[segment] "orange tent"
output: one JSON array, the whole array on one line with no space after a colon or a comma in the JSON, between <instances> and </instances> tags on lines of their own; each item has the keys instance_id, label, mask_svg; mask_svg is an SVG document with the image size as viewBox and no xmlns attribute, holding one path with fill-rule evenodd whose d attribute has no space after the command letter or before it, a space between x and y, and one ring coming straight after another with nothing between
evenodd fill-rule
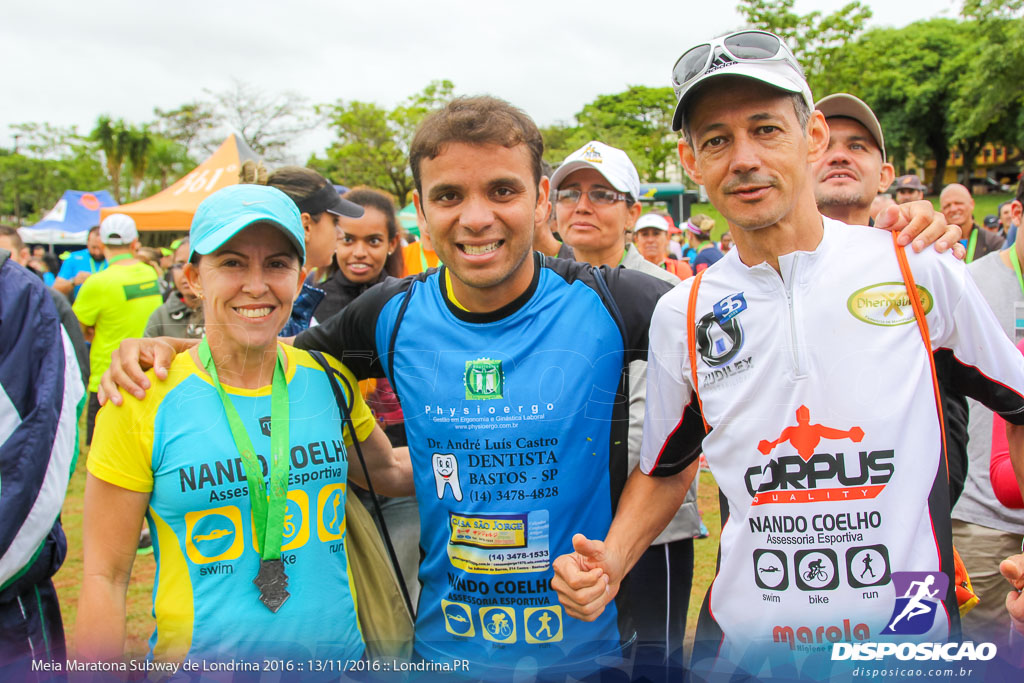
<instances>
[{"instance_id":1,"label":"orange tent","mask_svg":"<svg viewBox=\"0 0 1024 683\"><path fill-rule=\"evenodd\" d=\"M194 213L200 202L213 192L229 185L237 184L239 169L243 161L257 159L257 155L235 134L228 136L216 151L206 160L185 176L161 192L139 201L101 210L101 220L114 213L126 214L132 217L140 231L156 231L189 230Z\"/></svg>"}]
</instances>

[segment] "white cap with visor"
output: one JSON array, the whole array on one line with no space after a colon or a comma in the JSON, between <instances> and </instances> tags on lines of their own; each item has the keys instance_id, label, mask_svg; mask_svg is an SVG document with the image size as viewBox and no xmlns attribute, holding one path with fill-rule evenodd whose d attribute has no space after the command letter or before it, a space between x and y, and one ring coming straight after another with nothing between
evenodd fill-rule
<instances>
[{"instance_id":1,"label":"white cap with visor","mask_svg":"<svg viewBox=\"0 0 1024 683\"><path fill-rule=\"evenodd\" d=\"M672 82L677 101L672 127L673 131L679 131L685 126L683 119L688 99L702 83L717 76L738 76L760 81L783 91L801 95L810 110L814 107L813 97L799 63L781 38L771 33L757 30L745 30L735 32L691 48L678 59L672 70Z\"/></svg>"}]
</instances>

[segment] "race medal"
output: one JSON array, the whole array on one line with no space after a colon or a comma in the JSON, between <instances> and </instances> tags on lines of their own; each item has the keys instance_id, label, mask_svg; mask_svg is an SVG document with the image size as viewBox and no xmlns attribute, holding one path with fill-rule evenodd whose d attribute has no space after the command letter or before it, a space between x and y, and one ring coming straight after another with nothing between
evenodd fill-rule
<instances>
[{"instance_id":1,"label":"race medal","mask_svg":"<svg viewBox=\"0 0 1024 683\"><path fill-rule=\"evenodd\" d=\"M283 563L280 559L267 560L261 559L259 571L253 582L260 590L260 601L275 614L291 595L287 590L288 582Z\"/></svg>"},{"instance_id":2,"label":"race medal","mask_svg":"<svg viewBox=\"0 0 1024 683\"><path fill-rule=\"evenodd\" d=\"M271 455L269 459L269 487L264 480L261 465L251 441L234 406L221 385L208 343L204 336L198 350L200 361L210 375L222 403L230 430L245 471L252 513L254 536L260 556L260 569L253 582L260 591L259 600L275 614L291 595L287 590L288 582L280 556L284 532L283 524L287 502L289 464L288 441L288 389L284 369L284 353L278 348L271 390Z\"/></svg>"}]
</instances>

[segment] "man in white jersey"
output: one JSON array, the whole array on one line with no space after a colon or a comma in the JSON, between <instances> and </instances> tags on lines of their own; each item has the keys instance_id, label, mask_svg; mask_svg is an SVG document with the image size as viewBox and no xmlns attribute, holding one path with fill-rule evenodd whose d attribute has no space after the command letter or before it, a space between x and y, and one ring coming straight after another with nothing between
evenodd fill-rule
<instances>
[{"instance_id":1,"label":"man in white jersey","mask_svg":"<svg viewBox=\"0 0 1024 683\"><path fill-rule=\"evenodd\" d=\"M942 641L957 635L947 471L931 359L932 346L958 360L957 386L1016 424L1024 423L1024 359L1004 337L959 260L947 255L898 249L888 233L824 219L816 208L811 164L828 148L828 129L793 56L778 37L761 31L741 31L690 49L672 71L678 102L673 125L685 135L679 146L682 164L726 219L737 247L697 279L686 281L660 299L651 325L647 409L641 465L629 480L605 541L574 537L575 553L557 558L554 585L568 614L588 621L598 616L635 560L679 504L685 479L668 484L661 477L694 469L702 449L724 497L719 569L702 608L693 653L693 673L800 676L828 675L832 643L842 641ZM928 577L946 587L927 613L883 635L903 594L895 586ZM908 296L900 257L907 260L916 282L915 297ZM874 571L861 578L866 563Z\"/></svg>"}]
</instances>

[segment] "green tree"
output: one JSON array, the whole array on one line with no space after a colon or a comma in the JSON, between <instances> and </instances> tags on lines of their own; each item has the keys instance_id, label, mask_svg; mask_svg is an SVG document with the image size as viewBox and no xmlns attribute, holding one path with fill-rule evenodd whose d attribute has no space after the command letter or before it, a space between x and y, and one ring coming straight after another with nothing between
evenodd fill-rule
<instances>
[{"instance_id":1,"label":"green tree","mask_svg":"<svg viewBox=\"0 0 1024 683\"><path fill-rule=\"evenodd\" d=\"M68 141L67 147L59 155L47 150L26 146L20 151L0 150L0 215L15 216L17 221L23 224L35 222L44 213L50 209L67 189L97 190L107 188L107 181L94 149L90 146L81 142Z\"/></svg>"},{"instance_id":2,"label":"green tree","mask_svg":"<svg viewBox=\"0 0 1024 683\"><path fill-rule=\"evenodd\" d=\"M429 112L453 98L454 86L449 80L432 81L424 90L411 96L398 106L389 110L374 103L340 100L334 104L321 106L317 109L327 120L337 137L321 157L313 155L307 165L333 180L348 185L365 185L389 191L403 204L407 201L414 186L408 163L409 146L416 128Z\"/></svg>"},{"instance_id":3,"label":"green tree","mask_svg":"<svg viewBox=\"0 0 1024 683\"><path fill-rule=\"evenodd\" d=\"M142 186L150 160L150 153L152 142L149 132L144 127L139 129L131 129L127 146L127 163L130 174L129 197L133 194L137 197L141 194Z\"/></svg>"},{"instance_id":4,"label":"green tree","mask_svg":"<svg viewBox=\"0 0 1024 683\"><path fill-rule=\"evenodd\" d=\"M169 186L173 181L182 176L196 164L188 152L188 148L183 144L159 134L151 133L146 172L146 178L151 182L146 190L160 191Z\"/></svg>"},{"instance_id":5,"label":"green tree","mask_svg":"<svg viewBox=\"0 0 1024 683\"><path fill-rule=\"evenodd\" d=\"M128 155L131 142L131 129L120 119L113 121L108 115L103 115L98 118L96 126L91 134L91 139L97 143L103 154L112 193L118 204L122 203L122 184L121 175L124 162Z\"/></svg>"},{"instance_id":6,"label":"green tree","mask_svg":"<svg viewBox=\"0 0 1024 683\"><path fill-rule=\"evenodd\" d=\"M585 131L581 131L579 126L570 125L566 123L557 123L540 129L544 143L544 152L545 160L553 167L557 167L564 158L590 140Z\"/></svg>"},{"instance_id":7,"label":"green tree","mask_svg":"<svg viewBox=\"0 0 1024 683\"><path fill-rule=\"evenodd\" d=\"M671 122L674 111L674 96L670 87L631 86L623 92L598 96L575 115L575 125L556 124L542 129L547 161L556 167L569 154L591 140L597 140L624 150L636 166L641 180L645 182L666 181L669 167L675 162L677 139L671 132Z\"/></svg>"},{"instance_id":8,"label":"green tree","mask_svg":"<svg viewBox=\"0 0 1024 683\"><path fill-rule=\"evenodd\" d=\"M217 118L212 103L196 100L173 109L165 110L154 108L154 115L158 118L152 125L152 129L168 140L178 143L184 147L186 154L194 160L194 154L205 150L208 144L220 144L220 139L211 142L210 135L217 125Z\"/></svg>"},{"instance_id":9,"label":"green tree","mask_svg":"<svg viewBox=\"0 0 1024 683\"><path fill-rule=\"evenodd\" d=\"M971 27L974 38L970 46L970 63L958 79L956 97L951 106L951 139L965 152L965 170L969 172L966 162L973 163L975 152L988 142L1024 148L1024 91L1021 87L1019 76L1024 70L1024 0L965 0L963 14L969 20L964 24Z\"/></svg>"},{"instance_id":10,"label":"green tree","mask_svg":"<svg viewBox=\"0 0 1024 683\"><path fill-rule=\"evenodd\" d=\"M890 158L898 168L906 163L908 153L919 159L935 159L937 165L932 191L940 191L950 150L952 133L951 113L958 93L958 80L970 64L970 43L977 38L959 22L949 19L935 19L914 23L900 29L876 29L867 32L833 57L828 69L820 76L820 93L848 92L858 96L871 106L881 122Z\"/></svg>"},{"instance_id":11,"label":"green tree","mask_svg":"<svg viewBox=\"0 0 1024 683\"><path fill-rule=\"evenodd\" d=\"M630 86L625 92L607 95L600 95L592 102L584 106L576 117L582 131L593 132L587 139L596 139L624 150L635 164L642 180L653 182L665 181L669 164L675 157L678 138L670 133L675 106L675 99L671 87Z\"/></svg>"},{"instance_id":12,"label":"green tree","mask_svg":"<svg viewBox=\"0 0 1024 683\"><path fill-rule=\"evenodd\" d=\"M740 0L737 10L751 26L774 33L784 38L803 67L813 92L817 92L817 79L828 69L829 65L851 40L863 32L867 22L872 16L872 11L858 0L852 1L830 14L814 11L802 16L793 11L795 0Z\"/></svg>"}]
</instances>

